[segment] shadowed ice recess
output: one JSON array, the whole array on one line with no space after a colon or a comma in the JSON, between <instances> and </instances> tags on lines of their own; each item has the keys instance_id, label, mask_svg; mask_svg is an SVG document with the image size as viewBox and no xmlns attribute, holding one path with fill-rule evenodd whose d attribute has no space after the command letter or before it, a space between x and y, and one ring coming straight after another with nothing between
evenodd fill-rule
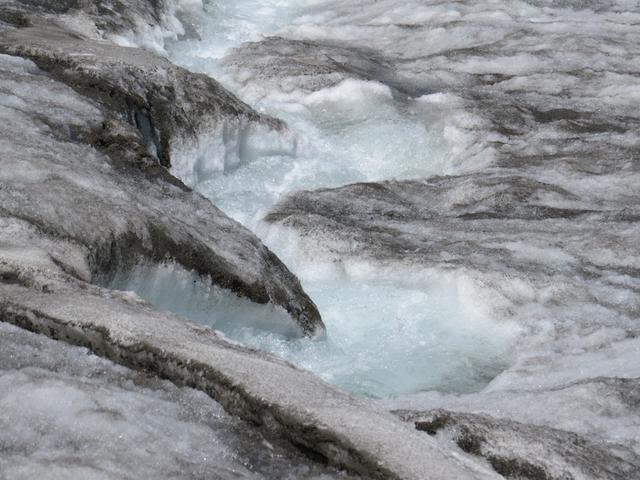
<instances>
[{"instance_id":1,"label":"shadowed ice recess","mask_svg":"<svg viewBox=\"0 0 640 480\"><path fill-rule=\"evenodd\" d=\"M218 61L242 42L258 40L264 35L273 33L301 12L300 2L265 2L237 1L216 3L202 29L199 40L181 40L166 47L173 62L212 75L257 109L286 120L296 140L290 151L263 153L203 178L198 174L194 187L221 209L257 233L301 280L304 288L317 305L327 327L326 340L300 339L284 311L270 306L258 306L227 293L172 264L156 266L143 265L116 278L113 287L134 291L162 309L170 310L210 326L233 339L274 353L349 391L366 396L384 398L425 391L467 392L482 388L505 367L514 332L493 321L471 280L454 276L398 271L389 274L374 264L356 264L325 258L296 241L295 232L266 224L261 220L275 203L291 192L363 181L424 177L463 169L454 159L470 157L456 154L473 143L457 125L475 121L472 116L459 111L455 100L441 94L398 100L389 87L375 81L350 79L314 92L266 90L258 79L247 78L240 85ZM211 157L220 158L222 152L210 152Z\"/></svg>"}]
</instances>

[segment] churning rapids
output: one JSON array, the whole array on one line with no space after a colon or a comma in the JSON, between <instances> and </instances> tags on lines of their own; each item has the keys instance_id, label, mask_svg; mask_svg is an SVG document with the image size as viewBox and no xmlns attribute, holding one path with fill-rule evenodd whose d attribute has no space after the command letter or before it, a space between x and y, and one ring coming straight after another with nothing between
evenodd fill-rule
<instances>
[{"instance_id":1,"label":"churning rapids","mask_svg":"<svg viewBox=\"0 0 640 480\"><path fill-rule=\"evenodd\" d=\"M302 89L262 88L260 78L233 79L224 63L226 56L243 42L258 40L314 11L296 1L228 1L210 3L207 17L197 17L198 39L174 41L166 45L172 62L212 75L259 110L287 121L291 137L274 141L270 131L250 139L258 147L222 164L212 159L224 158L229 145L217 142L198 152L203 161L188 160L172 169L225 212L251 229L293 270L319 308L327 328L326 340L295 339L284 311L269 307L259 308L224 294L173 265L141 266L117 276L112 287L134 291L161 308L187 316L226 334L232 339L275 353L349 391L378 399L425 391L464 392L480 389L499 372L507 361L510 341L517 330L511 325L493 320L471 282L453 276L416 274L405 269L385 273L373 263L333 259L300 245L296 233L261 221L277 201L298 190L325 188L360 182L418 178L455 171L456 149L464 148L465 133L450 126L444 139L444 114L438 115L431 106L440 96L416 93L412 96L375 80L346 79L334 85L309 92Z\"/></svg>"}]
</instances>

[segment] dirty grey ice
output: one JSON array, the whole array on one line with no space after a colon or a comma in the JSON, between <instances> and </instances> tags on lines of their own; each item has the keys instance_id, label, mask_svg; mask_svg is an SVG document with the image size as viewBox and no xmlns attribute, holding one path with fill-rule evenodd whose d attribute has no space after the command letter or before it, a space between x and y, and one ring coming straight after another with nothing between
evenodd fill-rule
<instances>
[{"instance_id":1,"label":"dirty grey ice","mask_svg":"<svg viewBox=\"0 0 640 480\"><path fill-rule=\"evenodd\" d=\"M29 479L481 479L640 479L640 3L636 0L497 0L489 2L410 0L0 0L0 480Z\"/></svg>"}]
</instances>

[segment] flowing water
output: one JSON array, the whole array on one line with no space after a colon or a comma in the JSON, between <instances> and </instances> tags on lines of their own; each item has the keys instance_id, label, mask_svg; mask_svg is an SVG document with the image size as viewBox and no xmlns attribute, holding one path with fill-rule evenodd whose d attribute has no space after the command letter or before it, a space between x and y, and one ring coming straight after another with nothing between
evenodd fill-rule
<instances>
[{"instance_id":1,"label":"flowing water","mask_svg":"<svg viewBox=\"0 0 640 480\"><path fill-rule=\"evenodd\" d=\"M221 60L242 42L258 40L291 23L321 14L320 2L270 1L223 1L208 5L208 16L199 18L200 39L182 39L167 46L170 58L177 63L216 78L257 109L286 120L295 138L294 147L286 151L270 151L225 170L199 178L194 187L231 216L255 231L301 280L306 291L317 304L327 327L327 340L293 339L280 329L274 328L283 312L266 306L261 309L209 288L170 266L161 266L149 271L141 270L118 279L115 286L136 291L161 307L182 313L225 333L230 338L276 353L350 391L370 397L383 398L429 390L470 391L481 388L504 367L512 332L493 321L476 286L469 279L430 272L389 271L378 265L324 257L299 241L294 231L268 225L262 220L273 204L295 190L337 186L360 181L417 178L446 173L454 168L455 151L465 142L436 110L433 95L398 98L390 87L376 81L351 79L313 92L265 87L259 78L238 82Z\"/></svg>"}]
</instances>

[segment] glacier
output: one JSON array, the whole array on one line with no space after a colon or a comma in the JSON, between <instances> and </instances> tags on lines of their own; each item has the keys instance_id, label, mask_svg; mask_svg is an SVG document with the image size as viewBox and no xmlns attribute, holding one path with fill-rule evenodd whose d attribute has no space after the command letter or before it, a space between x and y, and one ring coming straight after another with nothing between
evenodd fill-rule
<instances>
[{"instance_id":1,"label":"glacier","mask_svg":"<svg viewBox=\"0 0 640 480\"><path fill-rule=\"evenodd\" d=\"M638 324L639 313L638 76L640 10L636 1L542 0L489 2L366 0L284 0L131 2L124 0L65 2L49 6L27 0L11 0L0 6L0 68L3 168L0 177L0 319L81 346L122 366L93 357L109 374L102 387L124 401L119 414L135 415L138 397L157 406L166 421L152 439L177 459L200 454L194 440L210 441L226 460L197 461L212 476L234 468L242 478L343 478L347 475L302 458L300 454L366 478L634 478L640 475ZM3 349L15 354L1 366L8 417L19 418L25 443L31 423L8 386L18 381L37 409L39 377L60 397L78 398L88 382L84 351L1 325ZM104 449L90 459L111 464L114 455L132 462L127 473L149 469L154 456ZM224 456L236 443L256 445L247 453L261 458L251 467ZM117 375L138 376L141 369L152 386L122 387ZM61 405L56 432L74 438L64 419L79 413ZM71 355L80 373L50 369L60 355ZM176 397L199 405L200 415L186 417L175 408ZM12 468L40 468L18 455L1 457ZM163 442L172 428L186 439L181 451ZM23 354L35 344L50 353L40 363ZM66 448L43 444L37 455L57 455ZM220 421L211 430L202 425L213 411ZM189 459L180 473L198 475Z\"/></svg>"}]
</instances>

